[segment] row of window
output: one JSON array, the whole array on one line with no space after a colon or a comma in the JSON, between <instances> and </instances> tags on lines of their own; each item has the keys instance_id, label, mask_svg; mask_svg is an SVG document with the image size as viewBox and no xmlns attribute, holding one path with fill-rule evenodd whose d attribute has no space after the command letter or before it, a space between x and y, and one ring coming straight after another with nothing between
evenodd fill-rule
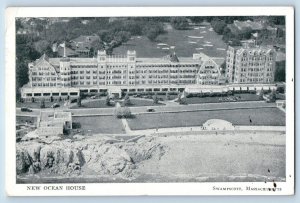
<instances>
[{"instance_id":1,"label":"row of window","mask_svg":"<svg viewBox=\"0 0 300 203\"><path fill-rule=\"evenodd\" d=\"M43 77L32 77L32 81L43 81ZM49 81L56 81L57 78L55 77L46 77L48 78L44 78L44 80Z\"/></svg>"},{"instance_id":2,"label":"row of window","mask_svg":"<svg viewBox=\"0 0 300 203\"><path fill-rule=\"evenodd\" d=\"M53 76L57 74L54 72L32 72L32 74L31 72L32 76L37 76L37 75L42 76L46 75L44 76L48 76L52 75Z\"/></svg>"},{"instance_id":3,"label":"row of window","mask_svg":"<svg viewBox=\"0 0 300 203\"><path fill-rule=\"evenodd\" d=\"M55 83L50 83L52 82L48 83L37 83L35 82L31 84L33 85L31 86L36 87L55 87L58 85Z\"/></svg>"}]
</instances>

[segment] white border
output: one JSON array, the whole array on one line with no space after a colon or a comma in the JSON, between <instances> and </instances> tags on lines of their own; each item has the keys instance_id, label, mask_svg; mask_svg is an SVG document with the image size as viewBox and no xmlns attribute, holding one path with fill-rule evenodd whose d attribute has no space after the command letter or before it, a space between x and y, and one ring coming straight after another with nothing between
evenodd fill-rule
<instances>
[{"instance_id":1,"label":"white border","mask_svg":"<svg viewBox=\"0 0 300 203\"><path fill-rule=\"evenodd\" d=\"M74 196L107 196L120 195L124 196L131 195L290 195L294 194L294 99L294 7L46 7L16 7L6 9L6 46L5 51L6 55L5 60L6 65L5 72L5 108L6 146L6 193L10 196L63 196L67 195ZM28 191L25 184L16 184L15 141L15 114L16 116L15 106L15 17L87 17L132 16L227 16L233 16L277 15L286 15L286 81L287 88L286 99L287 97L286 109L286 182L276 184L283 190L274 192L248 191L244 190L246 186L264 187L272 187L272 183L238 183L234 182L212 183L108 183L86 184L76 184L86 186L86 191L48 191L44 190L36 191ZM212 190L212 186L235 187L242 187L244 191L216 191ZM57 185L76 185L74 184L54 184ZM41 186L52 184L37 184Z\"/></svg>"}]
</instances>

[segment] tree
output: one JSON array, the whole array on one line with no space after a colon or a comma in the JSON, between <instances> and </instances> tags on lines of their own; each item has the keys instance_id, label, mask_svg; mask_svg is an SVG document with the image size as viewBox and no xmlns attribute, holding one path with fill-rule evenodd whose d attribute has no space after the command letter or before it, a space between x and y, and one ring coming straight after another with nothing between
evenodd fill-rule
<instances>
[{"instance_id":1,"label":"tree","mask_svg":"<svg viewBox=\"0 0 300 203\"><path fill-rule=\"evenodd\" d=\"M270 94L270 102L275 102L276 100L276 91L274 90L272 90Z\"/></svg>"},{"instance_id":2,"label":"tree","mask_svg":"<svg viewBox=\"0 0 300 203\"><path fill-rule=\"evenodd\" d=\"M115 109L115 116L118 118L122 118L123 116L122 107L121 106L117 106Z\"/></svg>"},{"instance_id":3,"label":"tree","mask_svg":"<svg viewBox=\"0 0 300 203\"><path fill-rule=\"evenodd\" d=\"M46 50L50 44L45 40L40 40L38 41L33 44L35 50L41 54L45 53L46 51Z\"/></svg>"},{"instance_id":4,"label":"tree","mask_svg":"<svg viewBox=\"0 0 300 203\"><path fill-rule=\"evenodd\" d=\"M153 23L149 22L145 24L143 29L143 33L150 41L154 41L159 34L163 34L165 31L162 23Z\"/></svg>"},{"instance_id":5,"label":"tree","mask_svg":"<svg viewBox=\"0 0 300 203\"><path fill-rule=\"evenodd\" d=\"M81 97L80 95L77 99L77 106L80 107L81 107L82 103L81 105Z\"/></svg>"},{"instance_id":6,"label":"tree","mask_svg":"<svg viewBox=\"0 0 300 203\"><path fill-rule=\"evenodd\" d=\"M186 104L186 99L184 95L185 94L179 93L178 95L178 99L177 100L179 104Z\"/></svg>"},{"instance_id":7,"label":"tree","mask_svg":"<svg viewBox=\"0 0 300 203\"><path fill-rule=\"evenodd\" d=\"M23 28L22 22L20 18L17 18L15 22L16 24L16 31L18 31L18 30Z\"/></svg>"},{"instance_id":8,"label":"tree","mask_svg":"<svg viewBox=\"0 0 300 203\"><path fill-rule=\"evenodd\" d=\"M178 30L184 30L188 29L189 23L188 24L188 19L185 17L172 17L171 19L171 23L174 28Z\"/></svg>"},{"instance_id":9,"label":"tree","mask_svg":"<svg viewBox=\"0 0 300 203\"><path fill-rule=\"evenodd\" d=\"M98 40L94 40L91 44L91 48L90 51L94 56L96 55L98 50L103 50L104 48L104 44L100 39L96 39Z\"/></svg>"},{"instance_id":10,"label":"tree","mask_svg":"<svg viewBox=\"0 0 300 203\"><path fill-rule=\"evenodd\" d=\"M130 97L129 99L129 95L127 92L124 98L124 103L123 101L124 106L127 106L131 104Z\"/></svg>"},{"instance_id":11,"label":"tree","mask_svg":"<svg viewBox=\"0 0 300 203\"><path fill-rule=\"evenodd\" d=\"M259 99L262 100L263 100L263 98L264 92L262 88L261 91L259 93Z\"/></svg>"},{"instance_id":12,"label":"tree","mask_svg":"<svg viewBox=\"0 0 300 203\"><path fill-rule=\"evenodd\" d=\"M155 93L152 98L153 98L153 104L158 104L159 100L157 94L158 93Z\"/></svg>"},{"instance_id":13,"label":"tree","mask_svg":"<svg viewBox=\"0 0 300 203\"><path fill-rule=\"evenodd\" d=\"M45 103L44 99L41 99L40 104L40 108L45 108Z\"/></svg>"},{"instance_id":14,"label":"tree","mask_svg":"<svg viewBox=\"0 0 300 203\"><path fill-rule=\"evenodd\" d=\"M166 92L166 100L170 100L170 93L168 92Z\"/></svg>"},{"instance_id":15,"label":"tree","mask_svg":"<svg viewBox=\"0 0 300 203\"><path fill-rule=\"evenodd\" d=\"M125 107L117 106L115 110L115 116L118 118L131 118L132 116L131 110L127 107Z\"/></svg>"},{"instance_id":16,"label":"tree","mask_svg":"<svg viewBox=\"0 0 300 203\"><path fill-rule=\"evenodd\" d=\"M121 107L123 108L122 115L123 113L123 117L127 118L131 118L132 117L131 110L127 107Z\"/></svg>"},{"instance_id":17,"label":"tree","mask_svg":"<svg viewBox=\"0 0 300 203\"><path fill-rule=\"evenodd\" d=\"M108 106L110 106L110 97L111 96L107 95L105 100L105 104Z\"/></svg>"},{"instance_id":18,"label":"tree","mask_svg":"<svg viewBox=\"0 0 300 203\"><path fill-rule=\"evenodd\" d=\"M277 82L285 82L286 62L287 61L278 61L280 62L276 62L275 65L275 73L274 80Z\"/></svg>"},{"instance_id":19,"label":"tree","mask_svg":"<svg viewBox=\"0 0 300 203\"><path fill-rule=\"evenodd\" d=\"M214 30L217 34L223 34L223 32L225 28L227 25L224 20L214 19L211 23L211 25Z\"/></svg>"},{"instance_id":20,"label":"tree","mask_svg":"<svg viewBox=\"0 0 300 203\"><path fill-rule=\"evenodd\" d=\"M238 39L242 40L249 39L251 38L253 30L249 27L247 27L243 29L237 33L237 35Z\"/></svg>"}]
</instances>

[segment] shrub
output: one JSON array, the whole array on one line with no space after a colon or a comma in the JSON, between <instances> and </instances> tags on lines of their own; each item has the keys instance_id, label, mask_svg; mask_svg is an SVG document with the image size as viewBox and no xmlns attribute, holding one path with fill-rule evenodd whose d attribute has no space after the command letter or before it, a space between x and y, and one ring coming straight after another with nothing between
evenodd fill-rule
<instances>
[{"instance_id":1,"label":"shrub","mask_svg":"<svg viewBox=\"0 0 300 203\"><path fill-rule=\"evenodd\" d=\"M262 89L259 94L259 99L262 100L263 100L264 91Z\"/></svg>"},{"instance_id":2,"label":"shrub","mask_svg":"<svg viewBox=\"0 0 300 203\"><path fill-rule=\"evenodd\" d=\"M272 90L270 94L270 102L275 102L276 100L276 91L274 90Z\"/></svg>"},{"instance_id":3,"label":"shrub","mask_svg":"<svg viewBox=\"0 0 300 203\"><path fill-rule=\"evenodd\" d=\"M179 92L177 102L180 104L187 104L186 97L185 98L184 94L180 93Z\"/></svg>"},{"instance_id":4,"label":"shrub","mask_svg":"<svg viewBox=\"0 0 300 203\"><path fill-rule=\"evenodd\" d=\"M40 103L40 108L45 108L45 102L43 98Z\"/></svg>"},{"instance_id":5,"label":"shrub","mask_svg":"<svg viewBox=\"0 0 300 203\"><path fill-rule=\"evenodd\" d=\"M81 124L78 122L73 122L72 125L73 130L74 129L78 129L81 128Z\"/></svg>"},{"instance_id":6,"label":"shrub","mask_svg":"<svg viewBox=\"0 0 300 203\"><path fill-rule=\"evenodd\" d=\"M131 101L130 100L129 95L127 92L124 98L124 103L123 101L124 106L126 106L131 105Z\"/></svg>"},{"instance_id":7,"label":"shrub","mask_svg":"<svg viewBox=\"0 0 300 203\"><path fill-rule=\"evenodd\" d=\"M105 100L105 104L108 106L110 106L110 99L109 95L107 95Z\"/></svg>"},{"instance_id":8,"label":"shrub","mask_svg":"<svg viewBox=\"0 0 300 203\"><path fill-rule=\"evenodd\" d=\"M157 93L155 93L153 97L153 104L158 104L159 100L157 96Z\"/></svg>"},{"instance_id":9,"label":"shrub","mask_svg":"<svg viewBox=\"0 0 300 203\"><path fill-rule=\"evenodd\" d=\"M168 92L166 92L166 100L170 100L170 93Z\"/></svg>"},{"instance_id":10,"label":"shrub","mask_svg":"<svg viewBox=\"0 0 300 203\"><path fill-rule=\"evenodd\" d=\"M81 97L80 95L77 99L77 106L80 107L81 107Z\"/></svg>"},{"instance_id":11,"label":"shrub","mask_svg":"<svg viewBox=\"0 0 300 203\"><path fill-rule=\"evenodd\" d=\"M132 116L132 114L129 108L127 107L117 107L115 110L115 116L120 119L123 118L131 118Z\"/></svg>"}]
</instances>

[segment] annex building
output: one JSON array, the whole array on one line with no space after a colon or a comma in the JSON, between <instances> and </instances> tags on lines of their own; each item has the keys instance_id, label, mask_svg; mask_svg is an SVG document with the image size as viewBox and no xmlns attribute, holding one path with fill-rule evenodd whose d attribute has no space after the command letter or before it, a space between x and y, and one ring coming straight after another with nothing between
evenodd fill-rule
<instances>
[{"instance_id":1,"label":"annex building","mask_svg":"<svg viewBox=\"0 0 300 203\"><path fill-rule=\"evenodd\" d=\"M78 97L81 92L99 93L104 92L115 93L120 94L127 91L131 92L174 91L183 91L187 85L218 85L224 82L220 72L220 65L224 62L223 58L210 57L202 53L193 54L193 57L178 57L175 53L161 58L137 58L135 51L127 51L127 55L107 55L105 51L98 51L97 57L91 58L71 58L67 57L57 58L48 58L45 54L35 61L28 64L29 70L29 83L21 88L22 98L26 101L42 98L47 99L55 99L59 98L63 100L73 97Z\"/></svg>"},{"instance_id":2,"label":"annex building","mask_svg":"<svg viewBox=\"0 0 300 203\"><path fill-rule=\"evenodd\" d=\"M274 49L269 47L262 47L253 45L246 43L241 47L233 47L229 46L227 51L226 64L226 71L225 73L228 83L250 84L252 83L265 84L269 84L274 83L276 53Z\"/></svg>"}]
</instances>

